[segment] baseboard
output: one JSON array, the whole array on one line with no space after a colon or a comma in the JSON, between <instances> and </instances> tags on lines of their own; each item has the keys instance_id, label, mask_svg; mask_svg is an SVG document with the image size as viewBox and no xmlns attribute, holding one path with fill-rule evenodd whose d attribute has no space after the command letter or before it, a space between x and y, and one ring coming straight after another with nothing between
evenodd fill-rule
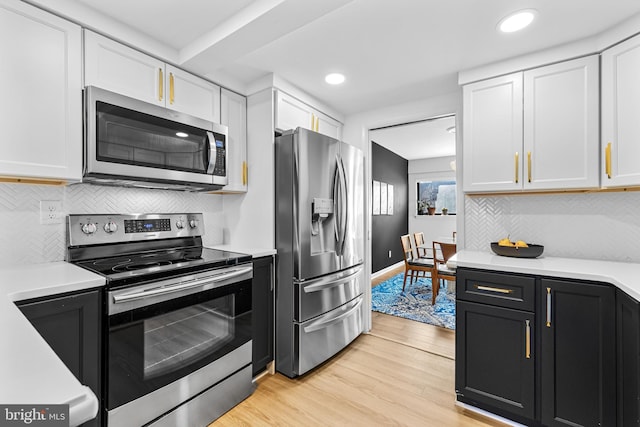
<instances>
[{"instance_id":1,"label":"baseboard","mask_svg":"<svg viewBox=\"0 0 640 427\"><path fill-rule=\"evenodd\" d=\"M527 427L524 425L497 415L476 407L456 400L455 405L460 408L476 414L486 418L490 419L511 427Z\"/></svg>"},{"instance_id":2,"label":"baseboard","mask_svg":"<svg viewBox=\"0 0 640 427\"><path fill-rule=\"evenodd\" d=\"M391 271L403 266L405 261L401 261L397 263L378 271L374 273L372 273L371 278L372 280Z\"/></svg>"}]
</instances>

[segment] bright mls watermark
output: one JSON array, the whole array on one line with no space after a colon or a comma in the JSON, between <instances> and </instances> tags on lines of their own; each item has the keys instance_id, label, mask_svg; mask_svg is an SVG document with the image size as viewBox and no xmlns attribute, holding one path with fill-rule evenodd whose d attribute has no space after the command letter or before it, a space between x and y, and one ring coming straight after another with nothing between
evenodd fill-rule
<instances>
[{"instance_id":1,"label":"bright mls watermark","mask_svg":"<svg viewBox=\"0 0 640 427\"><path fill-rule=\"evenodd\" d=\"M45 427L69 427L69 405L0 405L0 427L30 426Z\"/></svg>"}]
</instances>

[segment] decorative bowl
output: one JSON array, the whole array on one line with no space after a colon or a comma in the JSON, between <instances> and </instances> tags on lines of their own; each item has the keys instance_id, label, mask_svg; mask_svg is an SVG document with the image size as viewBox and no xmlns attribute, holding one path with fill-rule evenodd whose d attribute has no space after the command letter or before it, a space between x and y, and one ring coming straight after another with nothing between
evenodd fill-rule
<instances>
[{"instance_id":1,"label":"decorative bowl","mask_svg":"<svg viewBox=\"0 0 640 427\"><path fill-rule=\"evenodd\" d=\"M519 247L501 246L496 242L491 242L491 248L494 253L498 255L503 256L521 258L535 258L541 255L544 250L544 246L540 245L532 244L528 244L528 247Z\"/></svg>"}]
</instances>

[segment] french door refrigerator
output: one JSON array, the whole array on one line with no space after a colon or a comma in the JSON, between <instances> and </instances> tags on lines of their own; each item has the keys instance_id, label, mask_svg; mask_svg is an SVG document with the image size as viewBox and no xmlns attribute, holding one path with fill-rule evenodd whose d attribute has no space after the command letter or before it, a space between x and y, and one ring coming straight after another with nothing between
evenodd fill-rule
<instances>
[{"instance_id":1,"label":"french door refrigerator","mask_svg":"<svg viewBox=\"0 0 640 427\"><path fill-rule=\"evenodd\" d=\"M277 137L275 143L275 165L276 245L278 253L276 299L276 370L292 378L301 375L330 358L350 343L362 332L365 309L363 302L364 206L364 179L363 156L361 151L345 143L309 130L297 128Z\"/></svg>"}]
</instances>

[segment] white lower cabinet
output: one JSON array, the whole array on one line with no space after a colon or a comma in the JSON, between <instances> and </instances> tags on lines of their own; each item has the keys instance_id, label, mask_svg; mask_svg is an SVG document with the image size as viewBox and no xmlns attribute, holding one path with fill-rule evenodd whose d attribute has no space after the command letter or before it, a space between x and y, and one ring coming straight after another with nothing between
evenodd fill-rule
<instances>
[{"instance_id":1,"label":"white lower cabinet","mask_svg":"<svg viewBox=\"0 0 640 427\"><path fill-rule=\"evenodd\" d=\"M0 79L3 83L3 91L0 100L0 115L3 119L3 134L0 144L0 175L5 177L47 179L59 181L76 181L82 178L82 66L81 27L17 0L0 0Z\"/></svg>"},{"instance_id":2,"label":"white lower cabinet","mask_svg":"<svg viewBox=\"0 0 640 427\"><path fill-rule=\"evenodd\" d=\"M602 53L602 83L601 88L602 92L601 117L602 122L601 151L602 164L601 169L601 182L603 187L619 187L640 185L640 122L638 115L640 107L640 36L636 36L607 50Z\"/></svg>"}]
</instances>

